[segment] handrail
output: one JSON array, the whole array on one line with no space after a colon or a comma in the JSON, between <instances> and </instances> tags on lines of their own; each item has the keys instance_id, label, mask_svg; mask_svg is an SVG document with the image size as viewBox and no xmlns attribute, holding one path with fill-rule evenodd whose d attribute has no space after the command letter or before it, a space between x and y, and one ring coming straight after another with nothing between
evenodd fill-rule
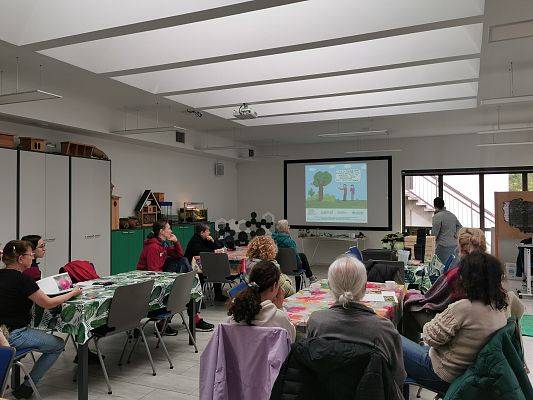
<instances>
[{"instance_id":1,"label":"handrail","mask_svg":"<svg viewBox=\"0 0 533 400\"><path fill-rule=\"evenodd\" d=\"M459 196L455 196L450 193L449 192L450 196L459 201L463 204L468 207L472 204L472 205L477 207L478 211L480 208L480 204L471 199L460 192L452 186L444 182L443 183L443 187L448 188L452 192ZM426 180L432 184L432 185L437 186L438 182L435 177L431 176L432 179L428 179L428 176L421 176ZM495 214L485 209L485 214L495 218Z\"/></svg>"},{"instance_id":2,"label":"handrail","mask_svg":"<svg viewBox=\"0 0 533 400\"><path fill-rule=\"evenodd\" d=\"M480 216L481 216L481 212L480 205L476 202L463 194L449 184L443 182L443 187L445 190L444 194L449 196L460 204L464 206L472 212ZM420 175L418 177L423 179L436 189L438 185L438 177L434 176ZM414 192L414 187L410 189L405 189L407 191L416 197L425 204L430 207L434 207L425 199L421 195ZM486 209L484 209L485 217L488 221L495 222L495 214ZM474 218L472 215L470 219Z\"/></svg>"}]
</instances>

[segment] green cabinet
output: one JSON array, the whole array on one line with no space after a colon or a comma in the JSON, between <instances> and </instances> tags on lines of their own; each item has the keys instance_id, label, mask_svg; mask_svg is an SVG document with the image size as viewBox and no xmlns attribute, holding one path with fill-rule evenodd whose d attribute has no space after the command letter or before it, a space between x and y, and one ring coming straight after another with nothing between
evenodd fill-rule
<instances>
[{"instance_id":1,"label":"green cabinet","mask_svg":"<svg viewBox=\"0 0 533 400\"><path fill-rule=\"evenodd\" d=\"M116 274L135 270L143 245L143 229L135 229L133 230L118 230L112 231L111 238L111 274Z\"/></svg>"},{"instance_id":2,"label":"green cabinet","mask_svg":"<svg viewBox=\"0 0 533 400\"><path fill-rule=\"evenodd\" d=\"M176 225L172 227L172 230L180 242L184 251L185 251L186 248L188 243L194 234L194 229L195 229L193 224L179 224L181 225Z\"/></svg>"}]
</instances>

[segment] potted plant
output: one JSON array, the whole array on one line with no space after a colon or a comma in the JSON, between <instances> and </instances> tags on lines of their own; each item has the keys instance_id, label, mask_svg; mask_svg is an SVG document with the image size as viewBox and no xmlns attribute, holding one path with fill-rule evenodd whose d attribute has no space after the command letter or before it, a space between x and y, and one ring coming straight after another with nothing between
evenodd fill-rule
<instances>
[{"instance_id":1,"label":"potted plant","mask_svg":"<svg viewBox=\"0 0 533 400\"><path fill-rule=\"evenodd\" d=\"M399 249L403 249L403 245L405 236L406 235L400 232L395 232L397 233L389 233L384 236L381 240L382 243L384 247L388 247L392 250Z\"/></svg>"}]
</instances>

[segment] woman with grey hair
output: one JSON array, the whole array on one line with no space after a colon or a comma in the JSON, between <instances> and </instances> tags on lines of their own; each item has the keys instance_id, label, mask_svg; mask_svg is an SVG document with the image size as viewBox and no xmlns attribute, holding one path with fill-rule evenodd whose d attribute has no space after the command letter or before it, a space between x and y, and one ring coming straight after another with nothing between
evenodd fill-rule
<instances>
[{"instance_id":1,"label":"woman with grey hair","mask_svg":"<svg viewBox=\"0 0 533 400\"><path fill-rule=\"evenodd\" d=\"M366 269L362 262L350 255L342 255L331 264L328 271L328 283L335 300L335 302L329 309L316 311L310 315L307 327L307 337L320 337L358 343L379 348L388 361L396 384L399 388L403 387L406 375L404 367L401 343L401 337L393 323L388 319L377 316L373 310L360 302L365 293L367 278Z\"/></svg>"},{"instance_id":2,"label":"woman with grey hair","mask_svg":"<svg viewBox=\"0 0 533 400\"><path fill-rule=\"evenodd\" d=\"M283 219L276 222L275 227L275 231L272 235L272 238L275 242L278 248L292 248L296 253L297 257L298 267L304 270L307 278L309 279L310 283L316 282L317 278L313 274L308 261L304 253L299 253L297 247L296 243L290 235L290 226L287 220ZM296 275L295 280L297 290L301 289L300 277Z\"/></svg>"}]
</instances>

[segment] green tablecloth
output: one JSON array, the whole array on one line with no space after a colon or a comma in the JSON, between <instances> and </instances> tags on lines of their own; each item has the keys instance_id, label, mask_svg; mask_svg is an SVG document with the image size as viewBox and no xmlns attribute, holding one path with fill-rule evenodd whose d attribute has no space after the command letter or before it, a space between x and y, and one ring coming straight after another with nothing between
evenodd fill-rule
<instances>
[{"instance_id":1,"label":"green tablecloth","mask_svg":"<svg viewBox=\"0 0 533 400\"><path fill-rule=\"evenodd\" d=\"M432 284L428 270L428 264L422 264L417 266L410 265L406 265L404 269L405 273L405 283L406 287L409 285L413 284L418 286L422 292L426 292L431 288Z\"/></svg>"},{"instance_id":2,"label":"green tablecloth","mask_svg":"<svg viewBox=\"0 0 533 400\"><path fill-rule=\"evenodd\" d=\"M150 279L155 280L150 300L150 310L163 309L165 297L169 294L175 279L179 274L175 273L139 271L132 271L82 283L83 287L82 295L64 303L60 306L53 309L47 310L35 305L32 312L32 319L30 326L40 329L57 331L72 334L77 343L85 343L90 337L90 330L103 325L107 322L109 308L116 288ZM198 277L196 277L191 288L191 299L196 300L202 298L202 291ZM108 286L92 286L92 282L114 282Z\"/></svg>"}]
</instances>

